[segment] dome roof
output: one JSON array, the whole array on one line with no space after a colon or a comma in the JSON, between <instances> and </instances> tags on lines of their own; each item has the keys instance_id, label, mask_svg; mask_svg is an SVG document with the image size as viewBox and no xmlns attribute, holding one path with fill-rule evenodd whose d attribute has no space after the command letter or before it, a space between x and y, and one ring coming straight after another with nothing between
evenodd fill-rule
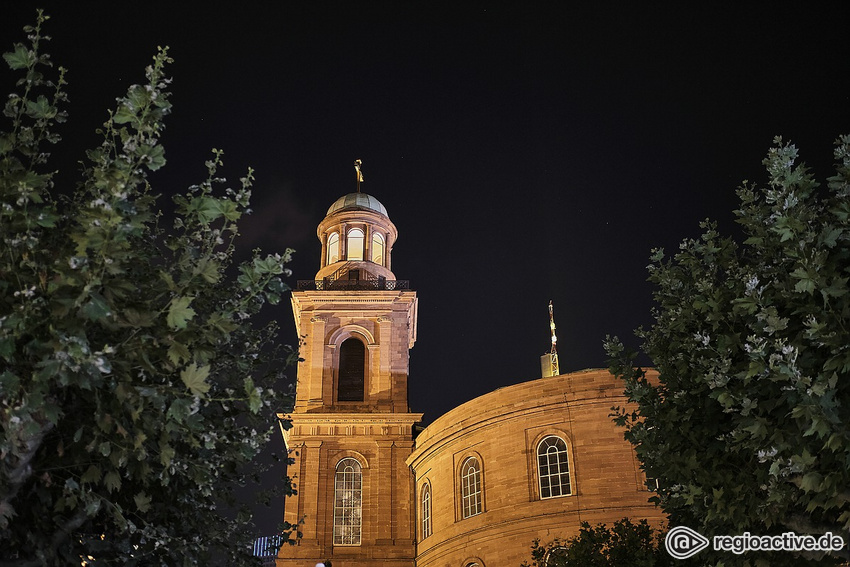
<instances>
[{"instance_id":1,"label":"dome roof","mask_svg":"<svg viewBox=\"0 0 850 567\"><path fill-rule=\"evenodd\" d=\"M327 212L328 216L334 213L345 209L354 208L359 208L372 210L380 213L388 217L387 211L383 204L374 197L364 193L349 193L335 201L330 207Z\"/></svg>"}]
</instances>

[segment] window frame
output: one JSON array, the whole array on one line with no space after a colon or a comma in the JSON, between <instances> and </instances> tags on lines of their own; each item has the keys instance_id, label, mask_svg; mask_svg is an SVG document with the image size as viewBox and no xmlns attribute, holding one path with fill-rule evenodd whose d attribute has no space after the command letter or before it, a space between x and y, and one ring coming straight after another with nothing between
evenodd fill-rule
<instances>
[{"instance_id":1,"label":"window frame","mask_svg":"<svg viewBox=\"0 0 850 567\"><path fill-rule=\"evenodd\" d=\"M339 261L340 261L340 233L335 231L328 235L327 246L326 265L330 265ZM335 250L336 259L333 259L332 254Z\"/></svg>"},{"instance_id":2,"label":"window frame","mask_svg":"<svg viewBox=\"0 0 850 567\"><path fill-rule=\"evenodd\" d=\"M461 464L459 477L460 487L460 515L462 520L464 520L483 513L484 509L483 502L483 468L480 458L474 455L470 455L465 458ZM474 470L469 466L472 461L476 464Z\"/></svg>"},{"instance_id":3,"label":"window frame","mask_svg":"<svg viewBox=\"0 0 850 567\"><path fill-rule=\"evenodd\" d=\"M420 497L420 521L421 539L423 540L432 535L433 531L432 522L432 492L430 484L427 480L423 485Z\"/></svg>"},{"instance_id":4,"label":"window frame","mask_svg":"<svg viewBox=\"0 0 850 567\"><path fill-rule=\"evenodd\" d=\"M382 234L378 232L373 232L371 241L370 254L371 261L380 265L385 265L384 257L385 253L385 240ZM375 258L376 254L375 255L376 250L380 250L377 261Z\"/></svg>"},{"instance_id":5,"label":"window frame","mask_svg":"<svg viewBox=\"0 0 850 567\"><path fill-rule=\"evenodd\" d=\"M559 546L551 549L547 551L544 557L544 567L552 567L556 564L553 562L559 559L563 559L563 556L559 557L559 552L566 552L567 548L564 546Z\"/></svg>"},{"instance_id":6,"label":"window frame","mask_svg":"<svg viewBox=\"0 0 850 567\"><path fill-rule=\"evenodd\" d=\"M359 460L353 457L344 457L337 462L334 474L333 527L333 546L361 546L362 538L362 514L363 506L362 498L363 490L362 473L363 467ZM341 490L350 490L352 494L348 495L353 501L352 505L345 505L346 494L339 494ZM348 473L345 468L341 469L345 464L346 469L350 463L356 465L356 470L352 465L352 472ZM352 531L351 535L344 534L347 527ZM345 486L350 482L351 486ZM343 506L337 506L341 502ZM343 475L341 480L339 475ZM346 477L350 474L351 478Z\"/></svg>"},{"instance_id":7,"label":"window frame","mask_svg":"<svg viewBox=\"0 0 850 567\"><path fill-rule=\"evenodd\" d=\"M349 229L346 235L346 259L349 261L363 261L366 256L366 233L362 228L354 227ZM359 250L359 257L353 257L352 253L357 249L352 244L352 234L356 232L359 233L359 237L354 237L360 241Z\"/></svg>"},{"instance_id":8,"label":"window frame","mask_svg":"<svg viewBox=\"0 0 850 567\"><path fill-rule=\"evenodd\" d=\"M570 467L569 450L569 445L564 438L556 434L549 434L540 439L536 444L535 455L535 463L538 480L538 495L541 500L570 496L573 494L572 485L572 472ZM552 439L556 440L555 445L550 445L542 452L543 445ZM548 495L544 495L544 479L546 480ZM546 471L545 475L541 458L545 458ZM553 482L557 482L557 495L553 489ZM555 447L554 455L555 459L554 464L552 458L553 452L548 449ZM563 449L557 448L558 441L563 445ZM566 483L563 482L563 475L566 475ZM552 472L553 464L557 471ZM565 473L562 469L567 468Z\"/></svg>"},{"instance_id":9,"label":"window frame","mask_svg":"<svg viewBox=\"0 0 850 567\"><path fill-rule=\"evenodd\" d=\"M368 366L369 350L367 344L362 340L353 334L345 338L339 343L339 355L337 360L336 375L335 401L338 403L362 403L366 401L366 384L368 372ZM360 379L358 383L360 390L358 399L342 399L341 395L343 383L343 367L346 362L349 355L349 350L345 345L350 341L356 341L362 349L363 363Z\"/></svg>"}]
</instances>

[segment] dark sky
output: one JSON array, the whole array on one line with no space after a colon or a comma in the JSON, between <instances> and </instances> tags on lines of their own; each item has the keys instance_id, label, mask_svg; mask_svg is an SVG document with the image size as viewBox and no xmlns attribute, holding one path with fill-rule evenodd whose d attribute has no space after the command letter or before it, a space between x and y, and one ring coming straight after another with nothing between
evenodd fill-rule
<instances>
[{"instance_id":1,"label":"dark sky","mask_svg":"<svg viewBox=\"0 0 850 567\"><path fill-rule=\"evenodd\" d=\"M539 377L539 357L549 349L547 301L554 300L562 372L606 365L602 339L612 333L634 345L633 328L650 324L651 292L645 268L652 247L674 251L683 238L699 235L698 221L712 217L726 231L734 231L735 190L742 180L765 181L761 162L775 134L794 141L821 179L831 173L833 139L850 131L846 23L836 12L775 2L723 8L723 3L575 3L405 2L243 2L236 8L189 2L155 3L40 2L53 17L48 26L54 60L70 69L71 123L62 130L66 141L55 163L70 180L84 148L98 144L94 131L129 84L139 82L158 45L171 45L174 107L164 138L168 166L151 179L157 190L169 195L203 179L210 148L225 149L225 174L235 183L249 165L255 168L254 215L244 223L241 251L297 249L293 280L314 278L321 249L314 230L333 200L354 190L353 160L363 159L364 191L380 199L399 230L392 268L399 279L408 279L420 298L419 339L411 353L410 405L430 422L456 405L497 388ZM4 6L0 26L4 49L23 38L20 28L34 19L36 3ZM273 311L288 342L296 341L288 300ZM273 532L280 509L262 515L260 532ZM0 78L10 86L5 66Z\"/></svg>"}]
</instances>

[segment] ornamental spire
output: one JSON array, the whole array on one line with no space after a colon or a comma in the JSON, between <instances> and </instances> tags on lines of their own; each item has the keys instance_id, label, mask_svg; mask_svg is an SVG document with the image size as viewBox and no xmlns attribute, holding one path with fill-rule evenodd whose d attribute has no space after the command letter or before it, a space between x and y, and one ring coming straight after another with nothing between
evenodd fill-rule
<instances>
[{"instance_id":1,"label":"ornamental spire","mask_svg":"<svg viewBox=\"0 0 850 567\"><path fill-rule=\"evenodd\" d=\"M364 179L360 168L362 164L362 160L356 159L354 163L356 174L356 185L357 193L360 193L360 184Z\"/></svg>"}]
</instances>

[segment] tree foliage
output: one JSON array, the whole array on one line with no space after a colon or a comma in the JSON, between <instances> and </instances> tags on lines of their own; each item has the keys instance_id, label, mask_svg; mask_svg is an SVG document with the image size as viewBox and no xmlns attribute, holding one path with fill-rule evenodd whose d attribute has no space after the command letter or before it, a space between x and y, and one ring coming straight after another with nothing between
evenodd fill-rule
<instances>
[{"instance_id":1,"label":"tree foliage","mask_svg":"<svg viewBox=\"0 0 850 567\"><path fill-rule=\"evenodd\" d=\"M43 52L45 16L39 13L37 26L26 28L30 43L17 45L3 57L11 69L23 75L3 109L8 129L0 133L0 234L3 239L0 271L0 565L78 565L94 558L98 564L190 565L219 562L234 565L247 560L248 517L243 511L229 519L219 509L234 503L233 490L256 473L251 462L269 436L271 411L288 400L272 390L287 351L273 348L274 327L255 328L250 322L264 302L276 303L287 286L281 281L290 252L255 258L230 273L238 220L247 212L252 175L250 170L238 189L220 189L221 152L215 151L207 164L207 179L176 198L173 230L164 231L148 176L166 163L159 139L171 107L165 68L170 59L162 48L146 71L146 83L131 86L103 126L101 147L88 151L81 180L70 198L57 197L48 149L61 141L54 128L65 119L65 71L53 72L49 56Z\"/></svg>"},{"instance_id":2,"label":"tree foliage","mask_svg":"<svg viewBox=\"0 0 850 567\"><path fill-rule=\"evenodd\" d=\"M522 567L563 567L576 565L590 567L664 567L672 564L672 559L665 551L661 542L662 535L650 526L645 519L635 524L627 517L615 522L610 529L603 523L593 527L587 522L582 522L579 534L565 541L556 539L548 544L541 544L538 539L531 544L532 563L523 562Z\"/></svg>"},{"instance_id":3,"label":"tree foliage","mask_svg":"<svg viewBox=\"0 0 850 567\"><path fill-rule=\"evenodd\" d=\"M746 183L737 191L741 204L735 215L744 232L742 243L719 233L714 223L704 222L702 236L684 241L676 255L668 259L661 250L654 251L648 277L655 286L655 322L649 330L639 330L644 350L660 373L659 383L649 383L616 338L606 341L613 372L625 379L628 398L639 406L636 413L621 412L617 421L627 427L626 438L633 443L648 476L660 479L657 501L670 516L671 525L688 525L706 536L744 533L764 534L833 532L850 544L850 295L850 136L842 136L835 145L836 173L821 187L805 165L798 165L798 149L777 138L764 163L770 178L765 188ZM802 564L803 558L786 554L772 557L750 554L739 560L753 564ZM713 559L728 564L735 559L727 553Z\"/></svg>"}]
</instances>

